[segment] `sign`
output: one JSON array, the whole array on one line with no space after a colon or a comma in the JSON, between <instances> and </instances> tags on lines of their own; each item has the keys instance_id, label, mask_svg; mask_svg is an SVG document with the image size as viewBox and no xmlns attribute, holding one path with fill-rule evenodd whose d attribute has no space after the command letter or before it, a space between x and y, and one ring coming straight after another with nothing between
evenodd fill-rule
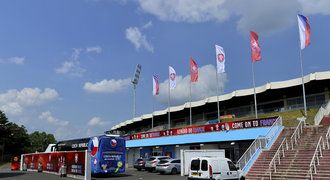
<instances>
[{"instance_id":1,"label":"sign","mask_svg":"<svg viewBox=\"0 0 330 180\"><path fill-rule=\"evenodd\" d=\"M136 140L141 139L154 138L168 136L172 136L188 134L194 134L211 132L215 132L232 130L250 128L265 127L272 126L274 122L279 118L277 117L268 117L270 118L265 118L249 120L244 121L226 122L196 126L191 126L183 128L176 128L167 130L150 132L143 133L139 133L126 136L125 137L126 140Z\"/></svg>"},{"instance_id":2,"label":"sign","mask_svg":"<svg viewBox=\"0 0 330 180\"><path fill-rule=\"evenodd\" d=\"M23 163L27 164L27 169L36 170L37 170L39 162L40 163L41 163L43 171L55 172L59 172L59 170L62 164L65 164L67 168L67 172L68 174L79 175L84 175L85 163L85 151L72 151L68 152L60 152L44 153L24 154L23 157Z\"/></svg>"}]
</instances>

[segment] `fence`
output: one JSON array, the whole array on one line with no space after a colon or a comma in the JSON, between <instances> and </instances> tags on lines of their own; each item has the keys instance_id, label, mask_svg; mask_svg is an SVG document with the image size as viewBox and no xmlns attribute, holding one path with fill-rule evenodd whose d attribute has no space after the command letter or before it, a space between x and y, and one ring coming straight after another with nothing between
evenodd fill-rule
<instances>
[{"instance_id":1,"label":"fence","mask_svg":"<svg viewBox=\"0 0 330 180\"><path fill-rule=\"evenodd\" d=\"M89 151L85 150L86 151L69 151L61 152L43 153L39 153L25 154L21 155L21 162L20 169L23 170L36 171L40 171L53 174L59 174L61 169L61 168L65 167L65 171L68 176L74 178L78 179L91 180L91 159Z\"/></svg>"}]
</instances>

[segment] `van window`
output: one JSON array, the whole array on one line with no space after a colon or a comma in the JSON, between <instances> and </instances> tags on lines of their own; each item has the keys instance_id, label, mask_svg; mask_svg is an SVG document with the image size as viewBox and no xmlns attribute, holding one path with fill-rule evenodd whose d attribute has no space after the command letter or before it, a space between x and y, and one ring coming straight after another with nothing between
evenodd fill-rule
<instances>
[{"instance_id":1,"label":"van window","mask_svg":"<svg viewBox=\"0 0 330 180\"><path fill-rule=\"evenodd\" d=\"M180 163L180 160L174 160L170 163Z\"/></svg>"},{"instance_id":2,"label":"van window","mask_svg":"<svg viewBox=\"0 0 330 180\"><path fill-rule=\"evenodd\" d=\"M208 164L207 160L202 160L201 169L203 171L207 171L208 169Z\"/></svg>"},{"instance_id":3,"label":"van window","mask_svg":"<svg viewBox=\"0 0 330 180\"><path fill-rule=\"evenodd\" d=\"M200 170L200 160L198 159L194 159L196 160L192 160L191 165L191 170L198 170L196 171Z\"/></svg>"},{"instance_id":4,"label":"van window","mask_svg":"<svg viewBox=\"0 0 330 180\"><path fill-rule=\"evenodd\" d=\"M228 162L229 170L232 171L237 171L237 169L233 162L229 161Z\"/></svg>"}]
</instances>

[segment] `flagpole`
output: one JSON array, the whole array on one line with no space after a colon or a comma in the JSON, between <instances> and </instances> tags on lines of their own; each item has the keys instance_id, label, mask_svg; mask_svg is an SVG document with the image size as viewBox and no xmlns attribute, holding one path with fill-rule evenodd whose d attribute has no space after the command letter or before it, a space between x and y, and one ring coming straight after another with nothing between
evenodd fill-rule
<instances>
[{"instance_id":1,"label":"flagpole","mask_svg":"<svg viewBox=\"0 0 330 180\"><path fill-rule=\"evenodd\" d=\"M216 71L216 80L217 92L217 96L216 94L217 98L217 107L218 117L219 123L221 121L220 118L220 114L219 99L219 86L218 77L218 73L216 69L215 73Z\"/></svg>"},{"instance_id":2,"label":"flagpole","mask_svg":"<svg viewBox=\"0 0 330 180\"><path fill-rule=\"evenodd\" d=\"M170 129L170 78L169 76L168 90L168 129Z\"/></svg>"},{"instance_id":3,"label":"flagpole","mask_svg":"<svg viewBox=\"0 0 330 180\"><path fill-rule=\"evenodd\" d=\"M192 106L191 108L192 95L191 84L192 84L190 79L190 126L192 126Z\"/></svg>"},{"instance_id":4,"label":"flagpole","mask_svg":"<svg viewBox=\"0 0 330 180\"><path fill-rule=\"evenodd\" d=\"M305 91L304 80L304 76L303 67L302 52L300 48L300 58L301 74L302 86L303 94L304 110L304 116L307 117L307 109L306 100Z\"/></svg>"},{"instance_id":5,"label":"flagpole","mask_svg":"<svg viewBox=\"0 0 330 180\"><path fill-rule=\"evenodd\" d=\"M256 119L258 119L257 104L256 94L255 83L254 67L254 62L252 62L252 70L253 80L254 94L254 99L255 111L255 115Z\"/></svg>"},{"instance_id":6,"label":"flagpole","mask_svg":"<svg viewBox=\"0 0 330 180\"><path fill-rule=\"evenodd\" d=\"M153 129L154 125L154 96L152 96L152 118L151 129Z\"/></svg>"}]
</instances>

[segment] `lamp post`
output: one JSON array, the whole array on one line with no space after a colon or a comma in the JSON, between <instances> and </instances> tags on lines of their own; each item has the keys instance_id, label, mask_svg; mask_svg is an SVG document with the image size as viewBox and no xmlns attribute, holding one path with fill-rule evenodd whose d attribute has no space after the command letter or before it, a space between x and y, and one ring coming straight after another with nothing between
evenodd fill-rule
<instances>
[{"instance_id":1,"label":"lamp post","mask_svg":"<svg viewBox=\"0 0 330 180\"><path fill-rule=\"evenodd\" d=\"M136 115L136 87L138 83L141 71L142 66L139 64L137 64L136 67L135 73L133 79L132 78L131 82L133 86L133 118L131 119L134 119Z\"/></svg>"}]
</instances>

